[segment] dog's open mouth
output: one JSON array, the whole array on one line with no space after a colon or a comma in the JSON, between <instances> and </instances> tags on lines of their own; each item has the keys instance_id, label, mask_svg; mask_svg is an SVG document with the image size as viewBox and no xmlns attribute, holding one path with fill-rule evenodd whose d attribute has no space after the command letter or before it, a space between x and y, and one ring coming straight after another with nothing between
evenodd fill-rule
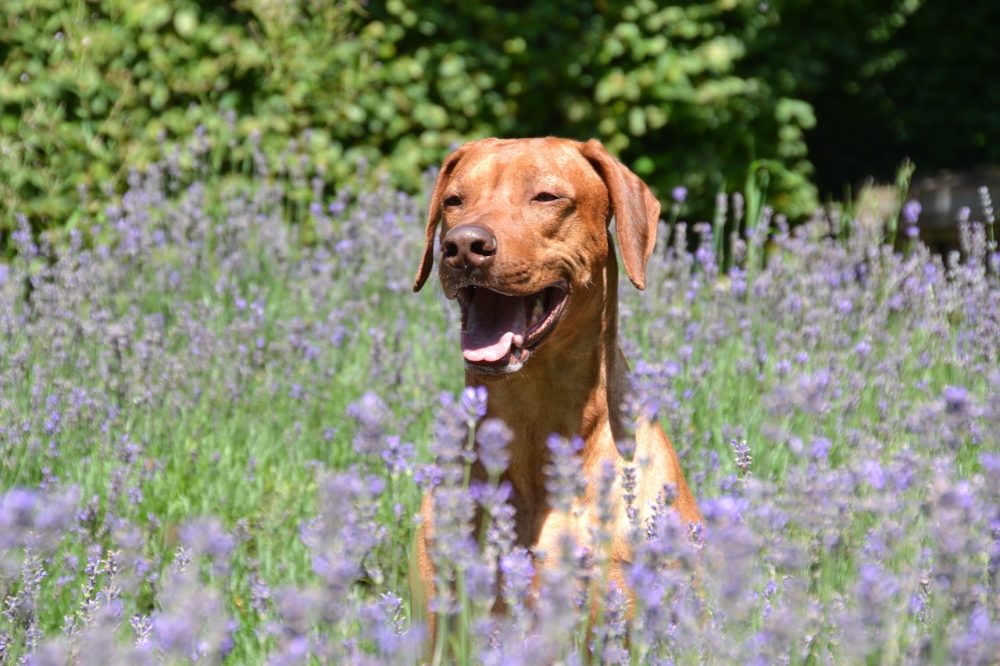
<instances>
[{"instance_id":1,"label":"dog's open mouth","mask_svg":"<svg viewBox=\"0 0 1000 666\"><path fill-rule=\"evenodd\" d=\"M565 307L569 290L564 282L559 282L531 295L512 296L478 286L468 286L458 290L457 297L461 306L462 320L461 346L466 364L480 370L504 373L518 371L532 352L555 327Z\"/></svg>"}]
</instances>

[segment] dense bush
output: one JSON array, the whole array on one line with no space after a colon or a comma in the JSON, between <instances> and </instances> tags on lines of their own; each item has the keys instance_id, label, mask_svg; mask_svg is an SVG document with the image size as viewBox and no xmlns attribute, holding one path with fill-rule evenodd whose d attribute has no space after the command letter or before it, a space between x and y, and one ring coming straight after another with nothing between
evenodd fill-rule
<instances>
[{"instance_id":1,"label":"dense bush","mask_svg":"<svg viewBox=\"0 0 1000 666\"><path fill-rule=\"evenodd\" d=\"M236 0L221 3L204 0L9 0L0 5L0 228L12 229L15 212L25 213L36 227L71 226L84 212L78 188L123 190L129 172L200 145L217 174L296 176L283 147L308 129L304 145L328 188L351 179L358 159L387 168L397 184L414 190L424 167L437 163L453 143L475 136L551 134L600 138L664 194L680 183L698 193L742 184L750 168L767 170L771 202L793 217L810 212L816 200L810 149L828 159L837 179L896 165L902 151L931 142L946 125L953 143L913 155L940 164L953 155L988 158L994 126L972 93L973 79L949 77L952 68L989 68L992 21L981 3L952 10L900 1L876 8L858 0L837 0L818 21L811 4L791 1L724 0L665 5L647 0L577 3L566 0L500 5L433 0L429 2L337 3L327 0ZM946 93L963 102L941 117L935 102ZM936 24L955 26L943 47L932 39ZM299 184L286 188L285 196L304 203L312 195ZM967 43L961 27L973 25L982 38ZM256 136L263 161L255 161L246 146ZM858 151L841 150L844 141L857 137ZM850 161L855 151L869 162Z\"/></svg>"},{"instance_id":2,"label":"dense bush","mask_svg":"<svg viewBox=\"0 0 1000 666\"><path fill-rule=\"evenodd\" d=\"M77 187L119 189L129 168L139 168L161 157L171 139L191 137L197 124L213 127L221 122L221 108L238 109L240 88L250 89L267 56L241 29L232 27L231 12L196 7L193 3L129 2L62 2L58 0L13 0L0 6L0 52L4 64L0 72L0 126L1 134L0 189L7 212L5 223L11 225L10 210L28 215L34 221L58 225L65 224L78 203ZM219 102L219 107L198 107L199 102Z\"/></svg>"},{"instance_id":3,"label":"dense bush","mask_svg":"<svg viewBox=\"0 0 1000 666\"><path fill-rule=\"evenodd\" d=\"M328 179L344 182L362 155L374 161L385 146L361 121L365 114L355 97L385 93L395 80L371 66L386 39L377 28L363 28L358 36L347 34L361 20L350 6L331 3L226 3L160 0L80 2L14 0L0 6L0 50L4 64L0 74L3 137L0 179L8 227L13 221L10 211L25 213L36 223L61 226L79 207L78 187L121 189L129 172L174 155L190 157L189 144L209 153L215 172L261 176L270 171L295 171L279 151L308 127L317 128L305 137L306 148ZM264 160L254 160L244 139L254 136Z\"/></svg>"},{"instance_id":4,"label":"dense bush","mask_svg":"<svg viewBox=\"0 0 1000 666\"><path fill-rule=\"evenodd\" d=\"M700 2L663 6L650 0L602 3L594 6L565 0L510 7L442 1L405 9L401 2L386 4L385 22L413 20L419 29L405 31L398 45L402 53L427 54L442 77L431 91L463 133L476 132L475 121L503 134L522 136L558 134L580 137L599 137L662 194L681 183L701 193L744 182L749 164L756 158L768 158L781 209L796 215L811 211L816 199L807 179L810 171L802 132L816 122L809 107L794 98L795 91L780 95L773 84L743 63L757 33L773 23L773 11L755 2Z\"/></svg>"}]
</instances>

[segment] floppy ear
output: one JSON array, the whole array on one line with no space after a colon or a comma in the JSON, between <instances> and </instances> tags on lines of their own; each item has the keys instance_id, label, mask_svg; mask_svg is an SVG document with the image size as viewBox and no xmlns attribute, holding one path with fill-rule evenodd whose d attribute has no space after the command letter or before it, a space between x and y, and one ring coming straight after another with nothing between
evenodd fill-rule
<instances>
[{"instance_id":1,"label":"floppy ear","mask_svg":"<svg viewBox=\"0 0 1000 666\"><path fill-rule=\"evenodd\" d=\"M622 259L629 279L640 290L644 289L646 265L655 245L656 233L659 218L660 204L645 183L630 170L609 154L600 142L592 139L584 144L581 150L584 157L588 159L603 179L609 191L611 212L616 220L616 228Z\"/></svg>"},{"instance_id":2,"label":"floppy ear","mask_svg":"<svg viewBox=\"0 0 1000 666\"><path fill-rule=\"evenodd\" d=\"M433 267L433 259L436 230L440 220L443 194L452 173L459 160L466 150L469 144L466 144L458 148L445 158L440 170L430 198L428 210L428 219L425 234L425 243L422 261L414 282L413 291L418 292L427 280Z\"/></svg>"}]
</instances>

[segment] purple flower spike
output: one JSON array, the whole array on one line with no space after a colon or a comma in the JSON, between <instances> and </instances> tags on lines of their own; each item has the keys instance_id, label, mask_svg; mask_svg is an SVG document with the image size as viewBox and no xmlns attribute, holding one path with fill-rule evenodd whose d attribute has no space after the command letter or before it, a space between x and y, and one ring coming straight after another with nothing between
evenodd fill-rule
<instances>
[{"instance_id":1,"label":"purple flower spike","mask_svg":"<svg viewBox=\"0 0 1000 666\"><path fill-rule=\"evenodd\" d=\"M483 386L477 386L475 387L468 387L462 391L461 398L461 403L466 412L467 416L470 420L477 420L485 416L487 408L487 389Z\"/></svg>"},{"instance_id":2,"label":"purple flower spike","mask_svg":"<svg viewBox=\"0 0 1000 666\"><path fill-rule=\"evenodd\" d=\"M736 465L742 476L749 474L752 462L752 456L750 447L745 440L738 440L734 439L731 443L735 456Z\"/></svg>"},{"instance_id":3,"label":"purple flower spike","mask_svg":"<svg viewBox=\"0 0 1000 666\"><path fill-rule=\"evenodd\" d=\"M347 409L347 414L357 423L358 429L353 441L354 448L360 455L373 455L379 452L383 444L386 426L392 418L391 410L381 397L373 391L368 391L357 401L350 404Z\"/></svg>"},{"instance_id":4,"label":"purple flower spike","mask_svg":"<svg viewBox=\"0 0 1000 666\"><path fill-rule=\"evenodd\" d=\"M28 528L33 525L38 499L38 493L24 489L15 488L0 496L0 526L10 530L17 528Z\"/></svg>"},{"instance_id":5,"label":"purple flower spike","mask_svg":"<svg viewBox=\"0 0 1000 666\"><path fill-rule=\"evenodd\" d=\"M966 411L969 406L969 398L968 391L965 387L959 386L946 386L943 393L946 409L949 413L961 413Z\"/></svg>"},{"instance_id":6,"label":"purple flower spike","mask_svg":"<svg viewBox=\"0 0 1000 666\"><path fill-rule=\"evenodd\" d=\"M550 502L555 509L562 511L568 511L574 500L583 490L583 477L580 460L578 453L582 447L582 441L578 438L569 440L552 434L546 442L551 455L551 461L546 467L546 488L550 494Z\"/></svg>"},{"instance_id":7,"label":"purple flower spike","mask_svg":"<svg viewBox=\"0 0 1000 666\"><path fill-rule=\"evenodd\" d=\"M916 224L922 209L921 204L916 200L909 200L902 206L902 215L903 219L907 224L912 225Z\"/></svg>"},{"instance_id":8,"label":"purple flower spike","mask_svg":"<svg viewBox=\"0 0 1000 666\"><path fill-rule=\"evenodd\" d=\"M489 475L499 475L508 467L510 457L507 446L514 435L502 420L494 418L488 418L479 426L476 437L479 446L477 455Z\"/></svg>"}]
</instances>

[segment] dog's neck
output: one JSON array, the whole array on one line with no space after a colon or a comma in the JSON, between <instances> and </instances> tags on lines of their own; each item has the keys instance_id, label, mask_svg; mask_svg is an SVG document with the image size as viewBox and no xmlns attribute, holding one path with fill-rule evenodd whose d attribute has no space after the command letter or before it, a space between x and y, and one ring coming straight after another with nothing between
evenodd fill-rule
<instances>
[{"instance_id":1,"label":"dog's neck","mask_svg":"<svg viewBox=\"0 0 1000 666\"><path fill-rule=\"evenodd\" d=\"M578 318L575 328L558 331L559 340L550 339L516 374L496 381L484 382L489 392L488 416L501 418L512 431L510 475L518 485L515 491L522 495L538 495L544 492L544 468L549 456L547 441L550 434L583 439L583 459L602 454L596 447L607 444L609 429L613 439L619 434L621 425L620 406L625 386L626 362L616 342L618 271L614 248L609 239L607 262L584 292L575 295L585 316ZM467 372L466 383L471 386L482 383L473 372Z\"/></svg>"}]
</instances>

